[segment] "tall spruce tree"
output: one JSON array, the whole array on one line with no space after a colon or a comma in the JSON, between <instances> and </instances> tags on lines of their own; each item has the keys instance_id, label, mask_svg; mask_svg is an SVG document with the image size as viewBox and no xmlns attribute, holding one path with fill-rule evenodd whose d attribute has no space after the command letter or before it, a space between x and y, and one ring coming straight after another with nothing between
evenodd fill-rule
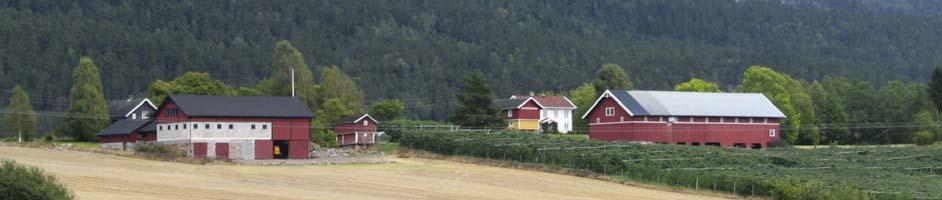
<instances>
[{"instance_id":1,"label":"tall spruce tree","mask_svg":"<svg viewBox=\"0 0 942 200\"><path fill-rule=\"evenodd\" d=\"M942 72L938 66L933 70L932 74L928 89L928 93L936 109L937 116L941 114L938 113L942 113Z\"/></svg>"},{"instance_id":2,"label":"tall spruce tree","mask_svg":"<svg viewBox=\"0 0 942 200\"><path fill-rule=\"evenodd\" d=\"M493 104L495 98L491 91L491 84L480 70L476 71L464 77L464 88L457 96L458 100L460 104L453 115L449 120L453 123L468 127L504 127L507 123L498 116L499 110Z\"/></svg>"},{"instance_id":3,"label":"tall spruce tree","mask_svg":"<svg viewBox=\"0 0 942 200\"><path fill-rule=\"evenodd\" d=\"M634 86L630 78L621 66L616 64L604 64L601 69L597 73L597 79L593 83L597 93L601 94L606 90L626 90L633 89Z\"/></svg>"},{"instance_id":4,"label":"tall spruce tree","mask_svg":"<svg viewBox=\"0 0 942 200\"><path fill-rule=\"evenodd\" d=\"M73 72L73 84L71 89L68 116L65 132L72 136L74 140L85 141L91 141L95 140L95 133L99 131L108 125L109 119L106 109L105 101L102 92L102 85L98 68L90 58L86 57L82 57L78 65Z\"/></svg>"},{"instance_id":5,"label":"tall spruce tree","mask_svg":"<svg viewBox=\"0 0 942 200\"><path fill-rule=\"evenodd\" d=\"M278 96L289 96L292 94L291 87L291 70L294 69L295 76L294 80L295 86L295 95L301 99L312 111L317 108L316 87L312 72L306 63L302 54L289 42L285 40L276 42L274 54L274 60L271 67L272 73L270 78L259 83L258 89L267 95Z\"/></svg>"},{"instance_id":6,"label":"tall spruce tree","mask_svg":"<svg viewBox=\"0 0 942 200\"><path fill-rule=\"evenodd\" d=\"M13 90L12 98L10 98L8 107L4 111L5 115L3 119L3 128L7 131L15 133L25 141L30 141L33 137L37 124L37 117L30 102L28 94L20 85L16 85Z\"/></svg>"}]
</instances>

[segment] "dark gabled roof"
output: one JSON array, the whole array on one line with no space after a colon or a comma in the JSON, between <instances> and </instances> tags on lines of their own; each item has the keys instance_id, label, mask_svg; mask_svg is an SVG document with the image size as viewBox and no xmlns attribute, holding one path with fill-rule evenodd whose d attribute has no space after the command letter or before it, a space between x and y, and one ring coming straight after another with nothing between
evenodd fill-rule
<instances>
[{"instance_id":1,"label":"dark gabled roof","mask_svg":"<svg viewBox=\"0 0 942 200\"><path fill-rule=\"evenodd\" d=\"M782 118L786 117L770 100L760 93L718 93L696 92L656 91L606 91L598 101L606 95L610 95L628 112L633 116L696 116L719 117L767 117ZM594 106L589 110L594 110Z\"/></svg>"},{"instance_id":2,"label":"dark gabled roof","mask_svg":"<svg viewBox=\"0 0 942 200\"><path fill-rule=\"evenodd\" d=\"M130 98L132 99L117 100L113 100L109 102L108 107L108 112L111 117L123 117L125 116L138 106L142 104L142 103L147 106L151 106L150 102L144 103L147 98Z\"/></svg>"},{"instance_id":3,"label":"dark gabled roof","mask_svg":"<svg viewBox=\"0 0 942 200\"><path fill-rule=\"evenodd\" d=\"M149 124L154 124L152 120L123 119L116 122L107 127L96 134L96 136L102 136L123 135L127 135L136 130Z\"/></svg>"},{"instance_id":4,"label":"dark gabled roof","mask_svg":"<svg viewBox=\"0 0 942 200\"><path fill-rule=\"evenodd\" d=\"M525 98L523 99L499 99L495 101L495 106L499 109L504 110L517 109L517 107L521 105L526 101L529 99Z\"/></svg>"},{"instance_id":5,"label":"dark gabled roof","mask_svg":"<svg viewBox=\"0 0 942 200\"><path fill-rule=\"evenodd\" d=\"M194 117L262 117L285 118L312 118L314 115L304 103L298 98L279 96L218 96L196 95L172 95L168 99L176 104L187 116Z\"/></svg>"},{"instance_id":6,"label":"dark gabled roof","mask_svg":"<svg viewBox=\"0 0 942 200\"><path fill-rule=\"evenodd\" d=\"M508 110L517 109L523 106L526 102L531 101L532 101L542 108L544 106L532 98L530 97L520 97L522 98L508 99L499 99L494 102L496 107L501 110Z\"/></svg>"},{"instance_id":7,"label":"dark gabled roof","mask_svg":"<svg viewBox=\"0 0 942 200\"><path fill-rule=\"evenodd\" d=\"M340 123L345 124L355 124L361 121L363 120L361 119L367 118L374 122L375 123L380 123L375 119L371 117L371 116L367 114L362 114L364 115L355 115L341 118Z\"/></svg>"},{"instance_id":8,"label":"dark gabled roof","mask_svg":"<svg viewBox=\"0 0 942 200\"><path fill-rule=\"evenodd\" d=\"M149 123L140 128L138 130L139 133L156 133L157 131L156 123Z\"/></svg>"}]
</instances>

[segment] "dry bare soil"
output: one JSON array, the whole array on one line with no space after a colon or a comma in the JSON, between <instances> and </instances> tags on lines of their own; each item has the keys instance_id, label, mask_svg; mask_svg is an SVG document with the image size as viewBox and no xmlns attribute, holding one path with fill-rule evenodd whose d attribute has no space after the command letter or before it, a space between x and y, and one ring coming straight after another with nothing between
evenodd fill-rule
<instances>
[{"instance_id":1,"label":"dry bare soil","mask_svg":"<svg viewBox=\"0 0 942 200\"><path fill-rule=\"evenodd\" d=\"M396 159L397 164L314 166L251 166L229 165L197 165L145 160L85 152L13 147L0 147L0 158L12 159L21 163L40 167L54 174L82 199L715 199L716 197L702 196L628 186L596 180L563 175L423 159Z\"/></svg>"}]
</instances>

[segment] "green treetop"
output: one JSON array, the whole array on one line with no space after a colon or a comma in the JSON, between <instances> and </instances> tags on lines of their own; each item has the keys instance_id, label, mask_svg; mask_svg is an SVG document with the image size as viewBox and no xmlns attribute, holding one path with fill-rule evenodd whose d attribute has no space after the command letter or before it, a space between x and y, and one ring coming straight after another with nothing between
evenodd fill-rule
<instances>
[{"instance_id":1,"label":"green treetop","mask_svg":"<svg viewBox=\"0 0 942 200\"><path fill-rule=\"evenodd\" d=\"M90 58L86 57L82 57L78 65L73 72L73 84L71 89L69 106L65 132L72 136L74 140L85 141L90 141L95 140L95 134L109 124L109 117L106 108L104 97L102 93L102 86L98 68Z\"/></svg>"},{"instance_id":2,"label":"green treetop","mask_svg":"<svg viewBox=\"0 0 942 200\"><path fill-rule=\"evenodd\" d=\"M714 83L708 82L698 78L693 78L686 82L682 83L675 86L675 91L701 92L723 92L718 85Z\"/></svg>"}]
</instances>

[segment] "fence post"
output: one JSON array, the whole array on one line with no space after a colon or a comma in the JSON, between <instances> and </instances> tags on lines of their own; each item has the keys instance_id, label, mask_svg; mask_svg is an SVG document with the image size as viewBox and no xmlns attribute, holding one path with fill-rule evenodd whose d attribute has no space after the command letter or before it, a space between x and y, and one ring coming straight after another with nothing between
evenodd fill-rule
<instances>
[{"instance_id":1,"label":"fence post","mask_svg":"<svg viewBox=\"0 0 942 200\"><path fill-rule=\"evenodd\" d=\"M738 193L736 189L737 183L739 183L734 181L733 186L733 193L738 194Z\"/></svg>"},{"instance_id":2,"label":"fence post","mask_svg":"<svg viewBox=\"0 0 942 200\"><path fill-rule=\"evenodd\" d=\"M695 189L699 190L699 177L696 177L695 182Z\"/></svg>"}]
</instances>

